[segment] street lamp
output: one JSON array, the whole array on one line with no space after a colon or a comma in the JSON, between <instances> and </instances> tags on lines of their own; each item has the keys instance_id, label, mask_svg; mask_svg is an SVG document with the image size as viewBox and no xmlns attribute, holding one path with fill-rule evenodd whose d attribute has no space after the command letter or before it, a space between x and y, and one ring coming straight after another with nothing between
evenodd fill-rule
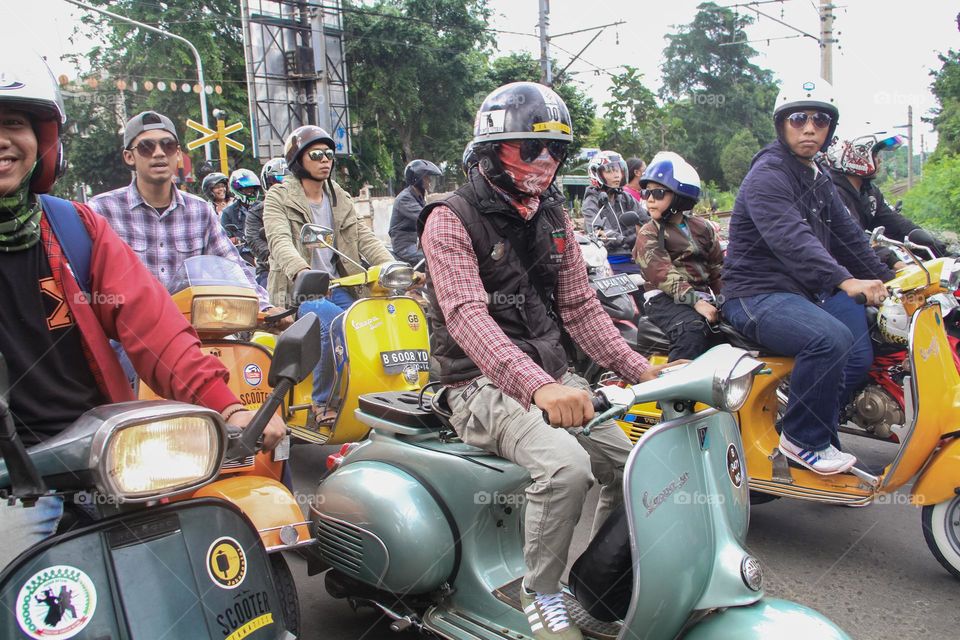
<instances>
[{"instance_id":1,"label":"street lamp","mask_svg":"<svg viewBox=\"0 0 960 640\"><path fill-rule=\"evenodd\" d=\"M76 0L65 0L65 1L84 9L102 14L114 19L119 20L179 41L187 45L194 56L196 63L198 80L200 87L199 93L201 112L201 123L208 128L207 106L202 62L198 51L192 43L182 37L155 27L103 9L98 8ZM204 145L205 157L209 162L212 157L209 145Z\"/></svg>"}]
</instances>

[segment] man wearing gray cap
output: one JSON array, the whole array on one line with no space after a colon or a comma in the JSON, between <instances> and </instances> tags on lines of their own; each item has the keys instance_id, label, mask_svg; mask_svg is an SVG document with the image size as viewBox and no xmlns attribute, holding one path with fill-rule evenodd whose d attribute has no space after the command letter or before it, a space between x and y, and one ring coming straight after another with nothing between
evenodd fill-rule
<instances>
[{"instance_id":1,"label":"man wearing gray cap","mask_svg":"<svg viewBox=\"0 0 960 640\"><path fill-rule=\"evenodd\" d=\"M185 259L200 255L216 255L232 260L242 268L251 286L256 287L263 311L272 308L266 291L256 283L255 275L247 263L242 259L222 228L212 206L203 199L175 188L173 178L180 162L181 152L175 126L168 117L153 111L145 111L131 118L126 124L123 137L123 160L136 174L128 186L95 196L88 204L92 209L106 218L120 237L131 246L140 259L161 283L168 286Z\"/></svg>"}]
</instances>

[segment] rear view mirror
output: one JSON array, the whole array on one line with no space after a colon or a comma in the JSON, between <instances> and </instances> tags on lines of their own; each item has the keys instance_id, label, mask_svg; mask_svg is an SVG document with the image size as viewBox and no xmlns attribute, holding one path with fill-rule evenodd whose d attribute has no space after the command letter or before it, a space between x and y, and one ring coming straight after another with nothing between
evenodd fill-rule
<instances>
[{"instance_id":1,"label":"rear view mirror","mask_svg":"<svg viewBox=\"0 0 960 640\"><path fill-rule=\"evenodd\" d=\"M627 227L631 227L636 226L640 224L640 219L637 213L633 211L628 211L621 216L620 221L621 226Z\"/></svg>"},{"instance_id":2,"label":"rear view mirror","mask_svg":"<svg viewBox=\"0 0 960 640\"><path fill-rule=\"evenodd\" d=\"M324 271L318 270L305 270L297 274L294 282L292 295L294 304L298 306L305 301L318 299L324 297L329 290L330 274Z\"/></svg>"},{"instance_id":3,"label":"rear view mirror","mask_svg":"<svg viewBox=\"0 0 960 640\"><path fill-rule=\"evenodd\" d=\"M305 248L310 249L333 248L334 238L333 230L324 226L313 224L307 224L302 227L300 234L300 239L301 243Z\"/></svg>"},{"instance_id":4,"label":"rear view mirror","mask_svg":"<svg viewBox=\"0 0 960 640\"><path fill-rule=\"evenodd\" d=\"M306 378L312 371L320 359L321 340L320 321L314 313L308 313L302 317L280 335L276 343L268 377L268 384L275 388L281 380L285 379L297 383Z\"/></svg>"},{"instance_id":5,"label":"rear view mirror","mask_svg":"<svg viewBox=\"0 0 960 640\"><path fill-rule=\"evenodd\" d=\"M871 233L870 237L869 242L871 246L877 246L881 237L883 237L885 230L885 226L877 226Z\"/></svg>"}]
</instances>

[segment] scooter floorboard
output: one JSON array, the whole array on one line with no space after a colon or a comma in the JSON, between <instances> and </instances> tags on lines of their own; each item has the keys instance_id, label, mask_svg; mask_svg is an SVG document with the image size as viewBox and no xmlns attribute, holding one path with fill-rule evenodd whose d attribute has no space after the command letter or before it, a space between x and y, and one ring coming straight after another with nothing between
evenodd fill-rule
<instances>
[{"instance_id":1,"label":"scooter floorboard","mask_svg":"<svg viewBox=\"0 0 960 640\"><path fill-rule=\"evenodd\" d=\"M599 640L615 640L620 633L622 625L618 623L608 623L597 620L588 614L579 603L579 602L567 593L564 593L564 600L568 613L573 621L580 629L584 637ZM496 589L492 593L496 598L522 612L520 598L522 576Z\"/></svg>"}]
</instances>

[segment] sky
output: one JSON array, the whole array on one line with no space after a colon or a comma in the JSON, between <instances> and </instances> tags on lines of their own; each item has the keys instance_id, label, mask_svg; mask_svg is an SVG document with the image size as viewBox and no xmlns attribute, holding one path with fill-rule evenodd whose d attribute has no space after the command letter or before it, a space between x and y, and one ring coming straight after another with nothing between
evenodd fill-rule
<instances>
[{"instance_id":1,"label":"sky","mask_svg":"<svg viewBox=\"0 0 960 640\"><path fill-rule=\"evenodd\" d=\"M960 5L942 0L836 0L834 28L840 43L834 45L833 76L841 112L839 134L854 135L906 125L908 104L914 108L915 152L919 152L921 134L927 151L934 149L936 134L919 118L936 105L930 90L930 70L940 68L936 53L960 48L956 18ZM597 68L620 72L618 65L629 64L639 68L651 90L659 89L664 35L693 20L698 2L691 0L669 0L663 3L646 0L551 0L549 33L557 34L622 20L626 24L606 28L569 70L599 106L606 102L610 84L609 72L597 72ZM59 59L63 54L86 50L89 41L70 42L81 11L63 0L0 0L0 19L5 39L16 41L46 56L55 74L75 74L71 66ZM802 75L819 76L819 44L762 15L746 32L758 54L753 62L774 72L778 79ZM490 28L530 35L497 34L497 52L528 51L539 57L539 41L537 37L538 0L489 0L494 13ZM761 1L752 5L741 4L737 11L755 16L752 7L811 35L819 35L818 0ZM557 37L550 52L563 66L597 33L593 31ZM734 1L717 0L720 6L734 6Z\"/></svg>"}]
</instances>

